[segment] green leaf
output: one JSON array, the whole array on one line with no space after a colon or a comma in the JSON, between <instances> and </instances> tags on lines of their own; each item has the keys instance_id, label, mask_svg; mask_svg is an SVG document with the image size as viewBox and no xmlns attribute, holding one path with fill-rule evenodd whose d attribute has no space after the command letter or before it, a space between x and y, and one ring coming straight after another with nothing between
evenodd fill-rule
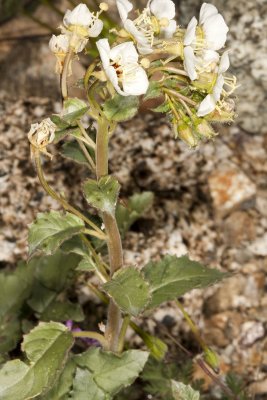
<instances>
[{"instance_id":1,"label":"green leaf","mask_svg":"<svg viewBox=\"0 0 267 400\"><path fill-rule=\"evenodd\" d=\"M126 121L134 117L137 113L139 105L139 98L136 96L123 96L116 94L113 98L105 102L104 107L104 113L108 120L118 122Z\"/></svg>"},{"instance_id":2,"label":"green leaf","mask_svg":"<svg viewBox=\"0 0 267 400\"><path fill-rule=\"evenodd\" d=\"M63 243L61 246L61 251L67 254L72 253L82 256L86 255L88 254L88 250L86 245L80 236L76 235L71 238Z\"/></svg>"},{"instance_id":3,"label":"green leaf","mask_svg":"<svg viewBox=\"0 0 267 400\"><path fill-rule=\"evenodd\" d=\"M69 135L74 137L76 138L81 136L81 133L79 128L67 127L69 128L62 129L55 132L55 137L53 141L54 144L56 144L61 140L67 136Z\"/></svg>"},{"instance_id":4,"label":"green leaf","mask_svg":"<svg viewBox=\"0 0 267 400\"><path fill-rule=\"evenodd\" d=\"M170 106L168 102L164 102L157 107L152 109L153 112L160 113L166 113L170 111L171 110Z\"/></svg>"},{"instance_id":5,"label":"green leaf","mask_svg":"<svg viewBox=\"0 0 267 400\"><path fill-rule=\"evenodd\" d=\"M58 380L54 386L48 393L43 396L41 396L40 400L67 400L70 398L69 396L73 383L73 379L76 367L75 363L70 359L67 363L63 371Z\"/></svg>"},{"instance_id":6,"label":"green leaf","mask_svg":"<svg viewBox=\"0 0 267 400\"><path fill-rule=\"evenodd\" d=\"M0 399L7 400L21 399L25 400L33 398L48 390L52 387L58 376L64 367L68 353L73 343L73 338L71 332L63 325L53 322L48 323L41 323L28 334L24 338L22 345L22 350L26 353L28 360L28 364L18 360L8 361L0 371Z\"/></svg>"},{"instance_id":7,"label":"green leaf","mask_svg":"<svg viewBox=\"0 0 267 400\"><path fill-rule=\"evenodd\" d=\"M73 389L71 393L71 399L76 400L107 400L111 399L110 396L106 396L105 392L95 383L93 373L87 369L77 368L75 376L73 383Z\"/></svg>"},{"instance_id":8,"label":"green leaf","mask_svg":"<svg viewBox=\"0 0 267 400\"><path fill-rule=\"evenodd\" d=\"M60 150L60 154L64 157L80 164L84 164L86 165L89 163L84 155L84 154L80 148L79 144L77 142L71 141L72 142L67 142L62 146Z\"/></svg>"},{"instance_id":9,"label":"green leaf","mask_svg":"<svg viewBox=\"0 0 267 400\"><path fill-rule=\"evenodd\" d=\"M186 256L177 258L176 256L165 256L161 261L148 263L143 269L143 271L145 278L150 284L152 299L149 307L156 307L163 302L174 299L195 288L202 288L218 282L228 275L214 269L210 269L197 262L191 260Z\"/></svg>"},{"instance_id":10,"label":"green leaf","mask_svg":"<svg viewBox=\"0 0 267 400\"><path fill-rule=\"evenodd\" d=\"M0 353L6 353L14 349L19 341L21 336L21 324L19 318L18 318L14 315L12 316L7 316L4 318L0 318Z\"/></svg>"},{"instance_id":11,"label":"green leaf","mask_svg":"<svg viewBox=\"0 0 267 400\"><path fill-rule=\"evenodd\" d=\"M114 177L110 176L106 176L97 181L89 179L85 182L83 188L85 197L88 203L92 206L101 211L109 214L114 215L118 197L120 186L118 182Z\"/></svg>"},{"instance_id":12,"label":"green leaf","mask_svg":"<svg viewBox=\"0 0 267 400\"><path fill-rule=\"evenodd\" d=\"M140 271L139 271L133 267L128 267L120 270L114 274L111 280L106 283L102 286L105 291L112 297L115 302L125 313L130 314L136 316L145 309L150 300L149 287L147 283L144 279Z\"/></svg>"},{"instance_id":13,"label":"green leaf","mask_svg":"<svg viewBox=\"0 0 267 400\"><path fill-rule=\"evenodd\" d=\"M46 309L50 307L50 305L57 297L59 293L60 293L70 285L75 269L82 258L75 254L65 254L58 250L54 255L31 260L30 265L35 271L35 280L31 296L28 302L29 306L36 312L40 314L44 313Z\"/></svg>"},{"instance_id":14,"label":"green leaf","mask_svg":"<svg viewBox=\"0 0 267 400\"><path fill-rule=\"evenodd\" d=\"M60 131L62 130L66 130L64 129L69 128L69 124L65 121L58 115L55 114L50 117L50 118L52 121L57 127Z\"/></svg>"},{"instance_id":15,"label":"green leaf","mask_svg":"<svg viewBox=\"0 0 267 400\"><path fill-rule=\"evenodd\" d=\"M0 288L1 286L0 295L0 352L3 353L10 351L15 348L20 338L21 332L21 326L19 318L24 304L29 297L31 293L33 282L33 271L32 267L21 262L18 267L11 273L0 273Z\"/></svg>"},{"instance_id":16,"label":"green leaf","mask_svg":"<svg viewBox=\"0 0 267 400\"><path fill-rule=\"evenodd\" d=\"M76 400L99 400L112 398L117 393L124 387L129 386L139 375L143 369L149 354L139 350L133 350L127 351L119 355L109 352L105 352L98 348L91 348L86 352L75 357L74 359L79 368L86 369L92 374L79 373L79 387L82 388L83 382L85 386L88 380L95 383L96 387L94 387L95 393L90 394L85 397L72 397ZM101 397L103 392L105 397ZM99 392L95 390L99 388Z\"/></svg>"},{"instance_id":17,"label":"green leaf","mask_svg":"<svg viewBox=\"0 0 267 400\"><path fill-rule=\"evenodd\" d=\"M151 207L153 203L154 199L154 194L151 192L144 192L139 194L135 194L129 198L128 202L126 207L120 204L117 205L116 214L116 218L122 237L128 231L133 223L144 215Z\"/></svg>"},{"instance_id":18,"label":"green leaf","mask_svg":"<svg viewBox=\"0 0 267 400\"><path fill-rule=\"evenodd\" d=\"M29 232L29 249L30 255L38 251L48 255L53 254L64 241L83 231L84 227L84 222L76 216L70 213L62 213L58 211L51 211L47 213L41 213L37 215L37 219L30 225Z\"/></svg>"},{"instance_id":19,"label":"green leaf","mask_svg":"<svg viewBox=\"0 0 267 400\"><path fill-rule=\"evenodd\" d=\"M79 119L87 112L89 108L85 102L84 101L77 98L70 98L66 100L65 99L64 104L63 116L62 118L66 123L70 124L70 125L75 123Z\"/></svg>"},{"instance_id":20,"label":"green leaf","mask_svg":"<svg viewBox=\"0 0 267 400\"><path fill-rule=\"evenodd\" d=\"M149 85L148 89L144 98L145 101L149 99L160 97L163 93L161 87L161 83L157 81L151 81L149 84Z\"/></svg>"},{"instance_id":21,"label":"green leaf","mask_svg":"<svg viewBox=\"0 0 267 400\"><path fill-rule=\"evenodd\" d=\"M77 268L76 267L76 271L82 271L84 272L93 271L97 268L95 263L92 258L88 255L86 255L80 262Z\"/></svg>"},{"instance_id":22,"label":"green leaf","mask_svg":"<svg viewBox=\"0 0 267 400\"><path fill-rule=\"evenodd\" d=\"M172 383L172 389L173 395L175 400L200 400L200 393L193 390L191 386L183 384L182 382L178 382L173 380Z\"/></svg>"},{"instance_id":23,"label":"green leaf","mask_svg":"<svg viewBox=\"0 0 267 400\"><path fill-rule=\"evenodd\" d=\"M68 299L63 302L58 301L54 299L45 309L40 316L41 321L51 321L51 320L59 322L63 322L68 320L72 320L77 322L84 321L84 315L83 310L80 304L71 302Z\"/></svg>"}]
</instances>

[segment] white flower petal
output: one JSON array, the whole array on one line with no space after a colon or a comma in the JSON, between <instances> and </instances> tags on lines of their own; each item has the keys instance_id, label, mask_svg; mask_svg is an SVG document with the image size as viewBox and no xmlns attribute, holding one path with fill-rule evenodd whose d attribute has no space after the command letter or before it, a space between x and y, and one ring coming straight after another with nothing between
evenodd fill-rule
<instances>
[{"instance_id":1,"label":"white flower petal","mask_svg":"<svg viewBox=\"0 0 267 400\"><path fill-rule=\"evenodd\" d=\"M52 52L55 53L66 53L68 52L70 43L69 42L69 38L67 35L61 34L59 35L52 35L52 36L49 42L49 46Z\"/></svg>"},{"instance_id":2,"label":"white flower petal","mask_svg":"<svg viewBox=\"0 0 267 400\"><path fill-rule=\"evenodd\" d=\"M127 0L116 0L116 3L120 17L123 23L127 18L128 14L133 8L133 6L131 2Z\"/></svg>"},{"instance_id":3,"label":"white flower petal","mask_svg":"<svg viewBox=\"0 0 267 400\"><path fill-rule=\"evenodd\" d=\"M203 3L200 10L199 21L201 25L205 23L206 19L211 16L218 14L218 10L217 9L214 5L205 3Z\"/></svg>"},{"instance_id":4,"label":"white flower petal","mask_svg":"<svg viewBox=\"0 0 267 400\"><path fill-rule=\"evenodd\" d=\"M92 14L89 10L87 6L84 4L79 4L79 5L75 7L72 11L68 10L67 11L64 17L63 22L65 26L76 25L85 26L89 26L92 20Z\"/></svg>"},{"instance_id":5,"label":"white flower petal","mask_svg":"<svg viewBox=\"0 0 267 400\"><path fill-rule=\"evenodd\" d=\"M172 38L176 30L177 24L175 20L170 20L168 26L164 28L161 28L161 34L164 38L168 39Z\"/></svg>"},{"instance_id":6,"label":"white flower petal","mask_svg":"<svg viewBox=\"0 0 267 400\"><path fill-rule=\"evenodd\" d=\"M124 27L127 32L134 38L137 43L138 51L139 49L140 54L144 55L152 53L153 51L149 42L146 38L144 34L138 30L134 24L134 22L128 19L124 22Z\"/></svg>"},{"instance_id":7,"label":"white flower petal","mask_svg":"<svg viewBox=\"0 0 267 400\"><path fill-rule=\"evenodd\" d=\"M214 100L213 96L209 94L204 99L200 104L197 112L197 116L202 117L210 113L214 110L216 106L216 102Z\"/></svg>"},{"instance_id":8,"label":"white flower petal","mask_svg":"<svg viewBox=\"0 0 267 400\"><path fill-rule=\"evenodd\" d=\"M101 39L96 42L96 45L99 52L102 63L105 70L110 66L110 46L108 40L109 39Z\"/></svg>"},{"instance_id":9,"label":"white flower petal","mask_svg":"<svg viewBox=\"0 0 267 400\"><path fill-rule=\"evenodd\" d=\"M114 87L117 92L123 96L127 96L128 94L122 91L119 85L119 82L117 74L115 69L111 66L109 66L109 67L105 69L105 72L107 77L110 81Z\"/></svg>"},{"instance_id":10,"label":"white flower petal","mask_svg":"<svg viewBox=\"0 0 267 400\"><path fill-rule=\"evenodd\" d=\"M190 21L187 27L184 38L184 44L185 46L189 45L195 40L196 36L196 28L198 23L196 18L194 16Z\"/></svg>"},{"instance_id":11,"label":"white flower petal","mask_svg":"<svg viewBox=\"0 0 267 400\"><path fill-rule=\"evenodd\" d=\"M98 37L101 32L103 28L103 23L100 19L96 19L93 24L88 30L88 32L90 37Z\"/></svg>"},{"instance_id":12,"label":"white flower petal","mask_svg":"<svg viewBox=\"0 0 267 400\"><path fill-rule=\"evenodd\" d=\"M114 61L115 61L120 58L122 66L123 65L129 63L137 63L139 57L136 49L133 42L125 42L119 45L118 45L111 49L110 54L110 58Z\"/></svg>"},{"instance_id":13,"label":"white flower petal","mask_svg":"<svg viewBox=\"0 0 267 400\"><path fill-rule=\"evenodd\" d=\"M230 63L228 51L226 51L222 54L218 70L218 74L221 74L225 72L229 69L230 65Z\"/></svg>"},{"instance_id":14,"label":"white flower petal","mask_svg":"<svg viewBox=\"0 0 267 400\"><path fill-rule=\"evenodd\" d=\"M122 80L123 89L126 94L127 92L127 95L137 95L135 96L141 95L146 93L149 85L149 81L148 80L147 75L144 69L138 65L131 65L130 63L124 71L124 76Z\"/></svg>"},{"instance_id":15,"label":"white flower petal","mask_svg":"<svg viewBox=\"0 0 267 400\"><path fill-rule=\"evenodd\" d=\"M204 50L202 56L204 61L208 63L217 62L218 62L220 57L218 53L216 51L212 50Z\"/></svg>"},{"instance_id":16,"label":"white flower petal","mask_svg":"<svg viewBox=\"0 0 267 400\"><path fill-rule=\"evenodd\" d=\"M197 79L197 74L195 68L197 63L197 59L194 54L192 47L188 46L187 45L184 49L184 68L191 80L193 80Z\"/></svg>"},{"instance_id":17,"label":"white flower petal","mask_svg":"<svg viewBox=\"0 0 267 400\"><path fill-rule=\"evenodd\" d=\"M150 3L150 9L153 14L159 19L166 18L170 20L174 18L175 16L175 5L173 1L169 0L152 0Z\"/></svg>"},{"instance_id":18,"label":"white flower petal","mask_svg":"<svg viewBox=\"0 0 267 400\"><path fill-rule=\"evenodd\" d=\"M212 96L213 96L215 102L219 101L220 99L220 98L224 84L224 79L222 75L219 75L213 88Z\"/></svg>"},{"instance_id":19,"label":"white flower petal","mask_svg":"<svg viewBox=\"0 0 267 400\"><path fill-rule=\"evenodd\" d=\"M227 35L227 31L228 33L229 29L224 20L224 19L221 14L215 14L217 15L208 17L203 25L203 30L210 49L217 50L221 49L224 45L226 41Z\"/></svg>"}]
</instances>

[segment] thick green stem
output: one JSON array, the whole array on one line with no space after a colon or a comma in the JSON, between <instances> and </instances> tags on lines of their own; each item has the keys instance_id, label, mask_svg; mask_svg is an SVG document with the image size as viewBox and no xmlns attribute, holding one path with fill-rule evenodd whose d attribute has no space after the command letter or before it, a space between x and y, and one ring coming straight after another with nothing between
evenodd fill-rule
<instances>
[{"instance_id":1,"label":"thick green stem","mask_svg":"<svg viewBox=\"0 0 267 400\"><path fill-rule=\"evenodd\" d=\"M97 340L104 348L106 345L106 341L103 335L100 334L96 332L88 331L80 331L76 332L72 332L73 337L78 338L88 338Z\"/></svg>"},{"instance_id":2,"label":"thick green stem","mask_svg":"<svg viewBox=\"0 0 267 400\"><path fill-rule=\"evenodd\" d=\"M61 89L63 101L64 100L68 98L68 92L67 79L69 71L69 68L73 53L70 50L65 59L63 69L61 76Z\"/></svg>"},{"instance_id":3,"label":"thick green stem","mask_svg":"<svg viewBox=\"0 0 267 400\"><path fill-rule=\"evenodd\" d=\"M123 256L121 239L115 216L111 215L107 213L103 213L102 217L108 239L107 243L108 247L110 267L110 277L123 266ZM96 147L96 166L97 180L104 176L108 175L108 148L109 130L108 132L109 125L108 121L100 118L98 127ZM105 335L108 345L107 349L116 352L118 351L119 339L120 331L122 322L121 313L119 309L111 299L108 309L108 315Z\"/></svg>"}]
</instances>

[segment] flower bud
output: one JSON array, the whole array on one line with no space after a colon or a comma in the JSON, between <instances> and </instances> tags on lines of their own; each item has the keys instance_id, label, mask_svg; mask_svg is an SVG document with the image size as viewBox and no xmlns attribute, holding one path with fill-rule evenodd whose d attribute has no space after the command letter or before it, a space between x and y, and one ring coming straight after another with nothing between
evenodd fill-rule
<instances>
[{"instance_id":1,"label":"flower bud","mask_svg":"<svg viewBox=\"0 0 267 400\"><path fill-rule=\"evenodd\" d=\"M217 134L211 126L206 120L202 119L200 123L196 125L196 130L199 135L204 138L210 139L216 135Z\"/></svg>"},{"instance_id":2,"label":"flower bud","mask_svg":"<svg viewBox=\"0 0 267 400\"><path fill-rule=\"evenodd\" d=\"M175 124L174 125L174 133L176 138L178 137L186 143L191 147L196 147L198 143L198 140L194 134L194 133L191 127L183 121L179 121Z\"/></svg>"},{"instance_id":3,"label":"flower bud","mask_svg":"<svg viewBox=\"0 0 267 400\"><path fill-rule=\"evenodd\" d=\"M50 118L46 118L48 119L44 119L41 123L36 123L31 125L31 128L28 134L28 138L32 146L36 149L52 158L51 154L47 152L46 148L48 144L52 143L55 137L56 125L52 122Z\"/></svg>"},{"instance_id":4,"label":"flower bud","mask_svg":"<svg viewBox=\"0 0 267 400\"><path fill-rule=\"evenodd\" d=\"M217 375L220 371L220 367L219 358L216 352L210 348L206 348L204 351L204 359L207 365L212 368L212 369Z\"/></svg>"}]
</instances>

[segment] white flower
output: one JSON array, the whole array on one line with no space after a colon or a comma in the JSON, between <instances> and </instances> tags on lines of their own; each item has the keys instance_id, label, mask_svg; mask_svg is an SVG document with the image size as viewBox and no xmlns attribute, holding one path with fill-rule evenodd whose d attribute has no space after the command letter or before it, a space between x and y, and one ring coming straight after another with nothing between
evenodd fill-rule
<instances>
[{"instance_id":1,"label":"white flower","mask_svg":"<svg viewBox=\"0 0 267 400\"><path fill-rule=\"evenodd\" d=\"M228 51L227 51L225 52L224 52L221 58L217 73L217 78L214 86L213 87L212 93L208 94L203 100L200 104L197 112L197 116L202 117L210 113L215 110L217 102L220 100L223 89L223 87L225 83L225 79L223 75L223 73L227 71L230 65L229 57L228 55Z\"/></svg>"},{"instance_id":2,"label":"white flower","mask_svg":"<svg viewBox=\"0 0 267 400\"><path fill-rule=\"evenodd\" d=\"M133 43L134 42L125 42L111 49L107 39L100 39L96 44L99 51L105 73L108 78L118 93L124 96L145 94L148 88L149 82L145 71L138 63L138 54Z\"/></svg>"},{"instance_id":3,"label":"white flower","mask_svg":"<svg viewBox=\"0 0 267 400\"><path fill-rule=\"evenodd\" d=\"M208 71L211 66L218 62L219 58L217 51L223 47L226 41L227 33L229 29L226 24L221 14L219 14L217 8L211 4L203 3L202 8L201 6L199 21L202 34L197 34L198 21L194 16L189 23L184 36L184 67L191 80L197 79L199 72Z\"/></svg>"},{"instance_id":4,"label":"white flower","mask_svg":"<svg viewBox=\"0 0 267 400\"><path fill-rule=\"evenodd\" d=\"M28 134L28 138L33 148L37 149L41 152L51 157L52 159L52 156L47 152L46 147L48 144L52 143L55 137L56 125L52 122L50 118L46 118L40 123L36 123L31 125L31 128Z\"/></svg>"},{"instance_id":5,"label":"white flower","mask_svg":"<svg viewBox=\"0 0 267 400\"><path fill-rule=\"evenodd\" d=\"M67 10L63 19L63 26L61 26L62 33L63 33L69 36L70 44L70 48L76 53L81 52L85 47L88 41L88 37L97 37L101 32L103 28L103 22L99 18L100 12L95 14L90 12L89 8L84 4L80 4L71 11Z\"/></svg>"},{"instance_id":6,"label":"white flower","mask_svg":"<svg viewBox=\"0 0 267 400\"><path fill-rule=\"evenodd\" d=\"M116 0L117 7L125 30L131 35L136 42L139 52L144 55L152 53L153 49L152 50L155 33L161 35L166 38L171 38L176 30L176 23L173 19L175 15L175 6L172 0L149 0L146 7L136 20L133 21L128 18L128 14L134 8L131 2L127 0Z\"/></svg>"},{"instance_id":7,"label":"white flower","mask_svg":"<svg viewBox=\"0 0 267 400\"><path fill-rule=\"evenodd\" d=\"M61 73L63 68L64 61L67 53L68 53L70 45L69 38L67 35L60 34L62 35L52 35L51 40L50 38L49 46L51 50L55 55L57 59L56 70L57 73Z\"/></svg>"}]
</instances>

